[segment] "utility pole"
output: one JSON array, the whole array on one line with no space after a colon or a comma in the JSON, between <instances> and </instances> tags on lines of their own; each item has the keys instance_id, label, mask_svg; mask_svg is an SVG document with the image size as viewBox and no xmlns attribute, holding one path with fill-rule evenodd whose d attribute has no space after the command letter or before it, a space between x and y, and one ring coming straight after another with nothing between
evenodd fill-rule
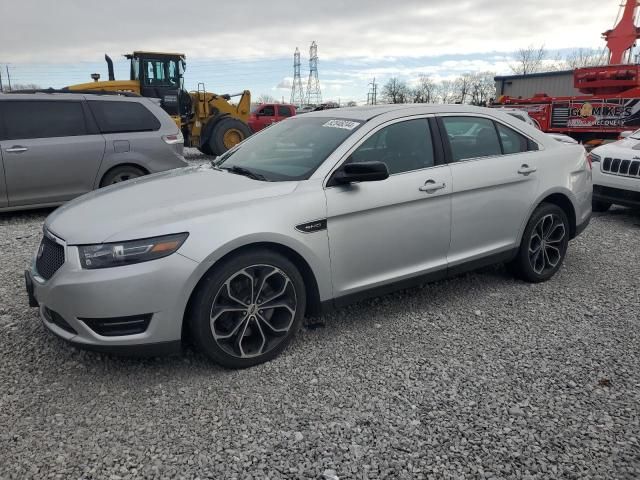
<instances>
[{"instance_id":1,"label":"utility pole","mask_svg":"<svg viewBox=\"0 0 640 480\"><path fill-rule=\"evenodd\" d=\"M317 45L315 41L313 41L310 47L309 54L309 75L306 94L307 96L307 105L320 105L322 102L322 96L320 87L320 83L318 75L318 64Z\"/></svg>"},{"instance_id":2,"label":"utility pole","mask_svg":"<svg viewBox=\"0 0 640 480\"><path fill-rule=\"evenodd\" d=\"M9 66L7 64L6 67L6 72L7 74L8 88L10 92L12 90L10 76L9 70Z\"/></svg>"},{"instance_id":3,"label":"utility pole","mask_svg":"<svg viewBox=\"0 0 640 480\"><path fill-rule=\"evenodd\" d=\"M3 90L2 75L2 73L1 68L0 71L0 94Z\"/></svg>"},{"instance_id":4,"label":"utility pole","mask_svg":"<svg viewBox=\"0 0 640 480\"><path fill-rule=\"evenodd\" d=\"M291 99L290 103L300 108L303 104L305 99L302 85L301 76L301 68L300 53L297 46L294 55L294 72L291 95Z\"/></svg>"},{"instance_id":5,"label":"utility pole","mask_svg":"<svg viewBox=\"0 0 640 480\"><path fill-rule=\"evenodd\" d=\"M377 84L374 77L371 83L368 83L371 87L369 91L367 100L367 104L376 105L377 103Z\"/></svg>"}]
</instances>

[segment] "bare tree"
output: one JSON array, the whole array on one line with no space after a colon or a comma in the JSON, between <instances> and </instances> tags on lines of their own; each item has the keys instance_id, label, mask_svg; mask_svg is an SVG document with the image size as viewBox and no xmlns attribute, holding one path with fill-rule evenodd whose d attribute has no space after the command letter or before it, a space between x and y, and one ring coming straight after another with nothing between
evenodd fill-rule
<instances>
[{"instance_id":1,"label":"bare tree","mask_svg":"<svg viewBox=\"0 0 640 480\"><path fill-rule=\"evenodd\" d=\"M594 66L605 65L607 62L607 57L603 52L596 50L580 48L567 55L562 63L562 66L567 69L573 69Z\"/></svg>"},{"instance_id":2,"label":"bare tree","mask_svg":"<svg viewBox=\"0 0 640 480\"><path fill-rule=\"evenodd\" d=\"M12 83L11 87L11 91L24 90L38 90L42 89L42 87L36 84L29 83L29 84ZM10 91L8 85L9 84L5 84L5 80L3 77L3 89L2 91L6 92Z\"/></svg>"},{"instance_id":3,"label":"bare tree","mask_svg":"<svg viewBox=\"0 0 640 480\"><path fill-rule=\"evenodd\" d=\"M465 73L454 80L455 102L463 104L468 102L471 93L472 85L474 81L474 74L470 73Z\"/></svg>"},{"instance_id":4,"label":"bare tree","mask_svg":"<svg viewBox=\"0 0 640 480\"><path fill-rule=\"evenodd\" d=\"M412 91L413 103L434 103L436 100L436 84L432 80L432 79L425 75L421 75L419 79L418 84Z\"/></svg>"},{"instance_id":5,"label":"bare tree","mask_svg":"<svg viewBox=\"0 0 640 480\"><path fill-rule=\"evenodd\" d=\"M408 102L409 93L409 89L404 81L400 80L396 77L392 77L384 86L382 92L382 96L385 102L393 104L406 103Z\"/></svg>"},{"instance_id":6,"label":"bare tree","mask_svg":"<svg viewBox=\"0 0 640 480\"><path fill-rule=\"evenodd\" d=\"M436 89L436 97L439 102L446 104L451 103L455 103L456 99L455 81L444 80L437 84Z\"/></svg>"},{"instance_id":7,"label":"bare tree","mask_svg":"<svg viewBox=\"0 0 640 480\"><path fill-rule=\"evenodd\" d=\"M528 47L519 49L516 53L515 58L515 63L511 64L510 67L515 74L520 74L524 75L526 74L537 73L544 70L544 62L547 58L547 53L543 45L537 48L530 44Z\"/></svg>"},{"instance_id":8,"label":"bare tree","mask_svg":"<svg viewBox=\"0 0 640 480\"><path fill-rule=\"evenodd\" d=\"M268 103L276 103L276 101L274 97L268 94L262 94L258 97L257 101L259 104Z\"/></svg>"},{"instance_id":9,"label":"bare tree","mask_svg":"<svg viewBox=\"0 0 640 480\"><path fill-rule=\"evenodd\" d=\"M496 92L494 79L495 73L486 71L488 72L479 72L471 76L470 91L471 104L478 106L487 106L495 97Z\"/></svg>"}]
</instances>

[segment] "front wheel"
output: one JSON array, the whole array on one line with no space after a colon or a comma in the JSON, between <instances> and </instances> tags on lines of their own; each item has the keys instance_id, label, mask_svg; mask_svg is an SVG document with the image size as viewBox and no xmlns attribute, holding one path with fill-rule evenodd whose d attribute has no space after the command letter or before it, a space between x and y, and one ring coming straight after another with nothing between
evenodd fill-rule
<instances>
[{"instance_id":1,"label":"front wheel","mask_svg":"<svg viewBox=\"0 0 640 480\"><path fill-rule=\"evenodd\" d=\"M267 250L256 250L238 255L226 261L209 272L202 281L195 296L189 321L194 342L199 349L217 363L228 368L244 368L270 360L284 350L299 328L306 308L306 297L303 278L293 263L280 254Z\"/></svg>"},{"instance_id":2,"label":"front wheel","mask_svg":"<svg viewBox=\"0 0 640 480\"><path fill-rule=\"evenodd\" d=\"M213 155L219 156L242 141L251 135L249 127L243 122L235 118L230 117L226 117L219 120L217 124L213 128L208 143L209 149Z\"/></svg>"},{"instance_id":3,"label":"front wheel","mask_svg":"<svg viewBox=\"0 0 640 480\"><path fill-rule=\"evenodd\" d=\"M555 204L542 203L533 213L524 232L520 247L516 258L511 265L516 274L525 281L536 283L548 280L558 271L562 264L567 250L570 232L568 219L564 211Z\"/></svg>"}]
</instances>

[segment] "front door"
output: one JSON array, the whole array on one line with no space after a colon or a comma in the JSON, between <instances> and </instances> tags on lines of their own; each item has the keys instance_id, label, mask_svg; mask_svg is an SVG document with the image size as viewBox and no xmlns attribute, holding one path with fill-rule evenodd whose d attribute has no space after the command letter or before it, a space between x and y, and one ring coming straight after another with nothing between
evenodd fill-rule
<instances>
[{"instance_id":1,"label":"front door","mask_svg":"<svg viewBox=\"0 0 640 480\"><path fill-rule=\"evenodd\" d=\"M65 201L92 190L105 147L104 137L91 130L81 101L53 100L25 100L19 101L9 100L0 102L0 116L4 124L3 135L0 139L9 207L33 204L58 203Z\"/></svg>"},{"instance_id":2,"label":"front door","mask_svg":"<svg viewBox=\"0 0 640 480\"><path fill-rule=\"evenodd\" d=\"M449 255L449 265L453 268L459 264L495 254L507 253L518 246L518 236L537 194L538 180L536 170L538 153L536 144L528 138L502 123L481 116L441 116L441 125L449 144L453 185L451 243Z\"/></svg>"},{"instance_id":3,"label":"front door","mask_svg":"<svg viewBox=\"0 0 640 480\"><path fill-rule=\"evenodd\" d=\"M340 297L372 288L384 286L429 273L445 275L447 264L446 258L450 240L450 208L451 176L449 166L436 163L429 123L425 118L398 121L378 127L348 157L347 162L379 161L386 162L390 175L387 180L375 182L365 182L326 188L327 216L334 295Z\"/></svg>"}]
</instances>

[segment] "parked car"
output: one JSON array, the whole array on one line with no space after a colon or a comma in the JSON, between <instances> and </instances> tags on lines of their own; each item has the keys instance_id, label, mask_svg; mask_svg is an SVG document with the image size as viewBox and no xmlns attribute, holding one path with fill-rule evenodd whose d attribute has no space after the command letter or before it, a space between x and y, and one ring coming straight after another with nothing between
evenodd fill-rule
<instances>
[{"instance_id":1,"label":"parked car","mask_svg":"<svg viewBox=\"0 0 640 480\"><path fill-rule=\"evenodd\" d=\"M640 129L624 138L624 139L595 148L591 151L590 158L593 163L593 182L594 186L593 201L593 210L599 212L607 211L614 204L636 208L640 208Z\"/></svg>"},{"instance_id":2,"label":"parked car","mask_svg":"<svg viewBox=\"0 0 640 480\"><path fill-rule=\"evenodd\" d=\"M449 276L490 264L506 261L523 280L540 283L552 277L562 264L569 242L587 226L591 212L591 169L582 146L561 144L532 127L498 110L460 105L386 105L326 111L305 114L277 124L239 144L211 165L176 170L102 189L70 202L46 218L43 240L25 277L31 305L38 305L45 327L75 345L102 350L146 353L176 350L187 333L204 353L226 367L247 367L273 358L286 347L306 314L313 314L373 295Z\"/></svg>"},{"instance_id":3,"label":"parked car","mask_svg":"<svg viewBox=\"0 0 640 480\"><path fill-rule=\"evenodd\" d=\"M298 115L311 112L312 110L313 112L315 108L314 106L306 105L305 106L301 106L296 108L296 114Z\"/></svg>"},{"instance_id":4,"label":"parked car","mask_svg":"<svg viewBox=\"0 0 640 480\"><path fill-rule=\"evenodd\" d=\"M0 199L0 211L55 206L99 187L145 175L187 165L183 156L183 138L173 119L148 98L113 95L93 95L58 93L0 94Z\"/></svg>"},{"instance_id":5,"label":"parked car","mask_svg":"<svg viewBox=\"0 0 640 480\"><path fill-rule=\"evenodd\" d=\"M512 108L500 107L500 110L538 129L540 129L539 125L525 110L516 108ZM545 133L557 141L563 143L574 144L578 144L579 142L567 135L556 133Z\"/></svg>"},{"instance_id":6,"label":"parked car","mask_svg":"<svg viewBox=\"0 0 640 480\"><path fill-rule=\"evenodd\" d=\"M257 106L251 114L248 123L250 128L253 133L257 132L268 126L281 121L285 119L296 115L296 108L294 105L284 104L262 104Z\"/></svg>"}]
</instances>

